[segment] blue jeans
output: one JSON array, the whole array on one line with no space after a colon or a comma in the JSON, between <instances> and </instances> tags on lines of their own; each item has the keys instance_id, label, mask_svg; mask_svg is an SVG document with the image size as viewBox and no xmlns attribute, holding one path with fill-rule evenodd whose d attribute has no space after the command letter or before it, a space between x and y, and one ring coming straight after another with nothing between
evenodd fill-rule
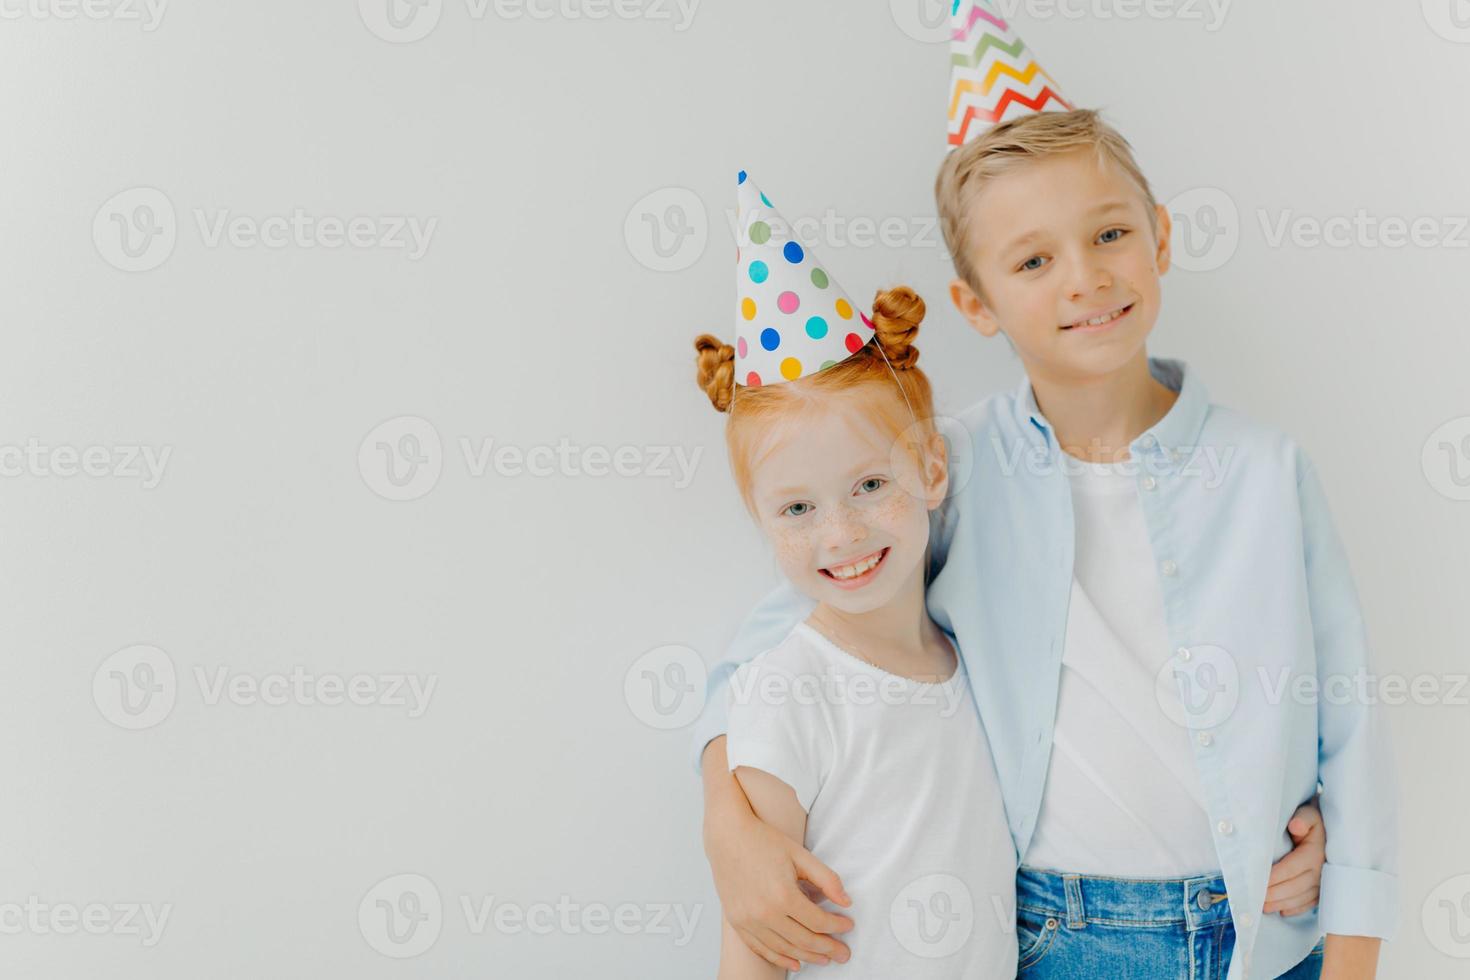
<instances>
[{"instance_id":1,"label":"blue jeans","mask_svg":"<svg viewBox=\"0 0 1470 980\"><path fill-rule=\"evenodd\" d=\"M1223 878L1217 875L1175 880L1144 880L1068 875L1022 866L1017 877L1017 936L1019 948L1018 976L1027 980L1079 980L1104 977L1115 980L1224 980L1236 940ZM1323 945L1319 944L1307 958L1283 976L1283 980L1315 980L1320 977Z\"/></svg>"}]
</instances>

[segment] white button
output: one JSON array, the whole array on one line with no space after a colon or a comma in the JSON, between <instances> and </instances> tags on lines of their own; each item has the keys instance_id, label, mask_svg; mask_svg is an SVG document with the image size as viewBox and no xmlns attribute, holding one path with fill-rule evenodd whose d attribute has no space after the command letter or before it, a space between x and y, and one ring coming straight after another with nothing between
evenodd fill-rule
<instances>
[{"instance_id":1,"label":"white button","mask_svg":"<svg viewBox=\"0 0 1470 980\"><path fill-rule=\"evenodd\" d=\"M1233 834L1234 828L1232 821L1227 819L1219 822L1217 828L1220 834L1226 836Z\"/></svg>"},{"instance_id":2,"label":"white button","mask_svg":"<svg viewBox=\"0 0 1470 980\"><path fill-rule=\"evenodd\" d=\"M1248 929L1251 927L1253 920L1250 913L1242 913L1239 918L1239 924L1242 929Z\"/></svg>"},{"instance_id":3,"label":"white button","mask_svg":"<svg viewBox=\"0 0 1470 980\"><path fill-rule=\"evenodd\" d=\"M1146 449L1153 449L1157 444L1157 440L1151 435L1145 435L1141 441L1141 446Z\"/></svg>"},{"instance_id":4,"label":"white button","mask_svg":"<svg viewBox=\"0 0 1470 980\"><path fill-rule=\"evenodd\" d=\"M1189 648L1185 647L1181 647L1177 651L1178 658L1184 661L1190 660L1191 656L1191 652Z\"/></svg>"},{"instance_id":5,"label":"white button","mask_svg":"<svg viewBox=\"0 0 1470 980\"><path fill-rule=\"evenodd\" d=\"M1178 568L1177 564L1172 560L1166 560L1161 564L1161 569L1164 575L1171 577L1177 574Z\"/></svg>"},{"instance_id":6,"label":"white button","mask_svg":"<svg viewBox=\"0 0 1470 980\"><path fill-rule=\"evenodd\" d=\"M1200 732L1197 737L1198 744L1204 747L1210 747L1213 743L1213 736L1207 732Z\"/></svg>"},{"instance_id":7,"label":"white button","mask_svg":"<svg viewBox=\"0 0 1470 980\"><path fill-rule=\"evenodd\" d=\"M1151 476L1148 476L1143 479L1142 484L1144 489L1150 491L1154 490L1157 486L1157 482L1155 478Z\"/></svg>"}]
</instances>

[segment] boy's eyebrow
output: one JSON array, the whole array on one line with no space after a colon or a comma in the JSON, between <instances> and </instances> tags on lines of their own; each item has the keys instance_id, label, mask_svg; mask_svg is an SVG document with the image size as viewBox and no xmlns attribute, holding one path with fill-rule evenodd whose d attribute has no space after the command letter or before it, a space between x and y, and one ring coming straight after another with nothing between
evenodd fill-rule
<instances>
[{"instance_id":1,"label":"boy's eyebrow","mask_svg":"<svg viewBox=\"0 0 1470 980\"><path fill-rule=\"evenodd\" d=\"M1120 199L1112 199L1098 204L1085 213L1085 217L1092 218L1116 211L1127 210L1129 206L1127 201ZM1035 229L1010 240L1000 249L1003 254L1008 253L1034 240L1044 238L1046 234L1045 230Z\"/></svg>"}]
</instances>

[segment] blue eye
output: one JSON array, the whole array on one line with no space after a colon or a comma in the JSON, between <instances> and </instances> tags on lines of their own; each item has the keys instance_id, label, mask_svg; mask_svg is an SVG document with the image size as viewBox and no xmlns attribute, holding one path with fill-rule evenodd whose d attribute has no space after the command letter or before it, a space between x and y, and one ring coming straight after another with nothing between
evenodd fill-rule
<instances>
[{"instance_id":1,"label":"blue eye","mask_svg":"<svg viewBox=\"0 0 1470 980\"><path fill-rule=\"evenodd\" d=\"M1113 228L1105 231L1099 236L1099 241L1105 244L1109 244L1118 241L1128 233L1128 230L1123 228ZM1110 238L1109 236L1116 236Z\"/></svg>"},{"instance_id":2,"label":"blue eye","mask_svg":"<svg viewBox=\"0 0 1470 980\"><path fill-rule=\"evenodd\" d=\"M1035 271L1041 268L1046 259L1041 256L1034 256L1021 264L1020 269L1023 271Z\"/></svg>"},{"instance_id":3,"label":"blue eye","mask_svg":"<svg viewBox=\"0 0 1470 980\"><path fill-rule=\"evenodd\" d=\"M803 502L796 502L786 507L781 513L784 515L789 515L795 517L800 517L811 508L810 504ZM796 508L807 508L797 513Z\"/></svg>"},{"instance_id":4,"label":"blue eye","mask_svg":"<svg viewBox=\"0 0 1470 980\"><path fill-rule=\"evenodd\" d=\"M871 493L875 492L888 482L886 479L878 477L871 477L860 483L860 488L866 488L871 484L877 484L870 489L865 489L864 492Z\"/></svg>"}]
</instances>

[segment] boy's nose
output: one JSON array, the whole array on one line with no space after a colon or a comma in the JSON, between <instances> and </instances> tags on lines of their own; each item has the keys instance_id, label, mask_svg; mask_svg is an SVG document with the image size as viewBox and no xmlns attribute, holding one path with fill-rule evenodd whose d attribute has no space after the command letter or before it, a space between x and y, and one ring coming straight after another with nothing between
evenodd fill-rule
<instances>
[{"instance_id":1,"label":"boy's nose","mask_svg":"<svg viewBox=\"0 0 1470 980\"><path fill-rule=\"evenodd\" d=\"M1112 286L1112 278L1105 266L1100 263L1083 260L1075 264L1069 287L1070 299L1082 299L1094 293Z\"/></svg>"}]
</instances>

